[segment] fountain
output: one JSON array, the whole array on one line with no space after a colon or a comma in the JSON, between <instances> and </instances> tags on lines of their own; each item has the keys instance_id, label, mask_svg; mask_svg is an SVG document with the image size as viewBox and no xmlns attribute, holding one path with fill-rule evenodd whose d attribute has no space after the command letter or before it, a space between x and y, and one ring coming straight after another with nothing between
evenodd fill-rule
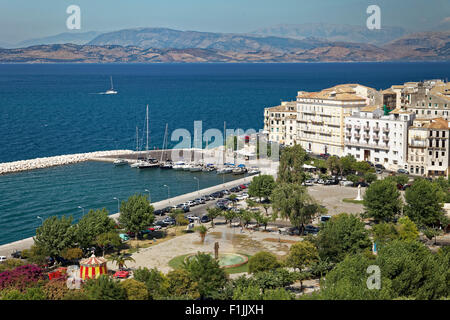
<instances>
[{"instance_id":1,"label":"fountain","mask_svg":"<svg viewBox=\"0 0 450 320\"><path fill-rule=\"evenodd\" d=\"M232 268L240 266L245 264L249 261L247 256L235 253L220 253L218 257L219 266L222 268ZM195 254L189 254L185 259L185 261L188 261L197 255ZM212 253L208 253L211 254L212 256Z\"/></svg>"}]
</instances>

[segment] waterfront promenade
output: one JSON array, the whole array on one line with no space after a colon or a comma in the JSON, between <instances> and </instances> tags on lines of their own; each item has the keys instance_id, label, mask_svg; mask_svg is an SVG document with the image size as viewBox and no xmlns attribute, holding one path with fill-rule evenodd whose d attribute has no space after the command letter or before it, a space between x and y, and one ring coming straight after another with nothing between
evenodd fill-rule
<instances>
[{"instance_id":1,"label":"waterfront promenade","mask_svg":"<svg viewBox=\"0 0 450 320\"><path fill-rule=\"evenodd\" d=\"M165 207L179 204L199 197L203 195L210 194L217 191L230 188L241 184L250 182L254 176L247 177L229 182L200 190L153 203L154 209L161 209ZM22 250L30 248L34 242L32 237L6 244L0 246L0 256L5 256L10 257L11 253L17 250L21 251ZM119 213L109 215L116 220L118 219Z\"/></svg>"}]
</instances>

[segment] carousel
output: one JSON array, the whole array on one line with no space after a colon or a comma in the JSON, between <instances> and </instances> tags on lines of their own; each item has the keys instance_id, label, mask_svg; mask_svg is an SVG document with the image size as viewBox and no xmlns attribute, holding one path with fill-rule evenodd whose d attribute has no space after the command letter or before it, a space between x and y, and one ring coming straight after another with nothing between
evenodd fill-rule
<instances>
[{"instance_id":1,"label":"carousel","mask_svg":"<svg viewBox=\"0 0 450 320\"><path fill-rule=\"evenodd\" d=\"M103 274L107 275L107 271L106 260L103 258L99 257L95 257L94 253L91 257L84 259L80 261L80 278L84 280L97 278L101 275Z\"/></svg>"}]
</instances>

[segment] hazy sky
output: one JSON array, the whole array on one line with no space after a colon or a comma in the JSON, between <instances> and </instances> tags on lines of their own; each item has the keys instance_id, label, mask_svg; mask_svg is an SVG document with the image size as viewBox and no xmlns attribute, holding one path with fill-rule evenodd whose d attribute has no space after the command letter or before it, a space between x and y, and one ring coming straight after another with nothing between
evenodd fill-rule
<instances>
[{"instance_id":1,"label":"hazy sky","mask_svg":"<svg viewBox=\"0 0 450 320\"><path fill-rule=\"evenodd\" d=\"M27 39L52 35L67 31L65 22L68 16L66 9L72 3L81 7L81 31L112 31L125 28L144 27L168 27L176 29L221 32L248 32L259 28L283 23L288 24L296 24L312 22L320 22L341 24L364 25L367 18L366 7L373 4L380 6L382 25L399 26L414 30L425 30L447 19L450 23L450 0L278 0L119 0L0 0L0 41L12 43Z\"/></svg>"}]
</instances>

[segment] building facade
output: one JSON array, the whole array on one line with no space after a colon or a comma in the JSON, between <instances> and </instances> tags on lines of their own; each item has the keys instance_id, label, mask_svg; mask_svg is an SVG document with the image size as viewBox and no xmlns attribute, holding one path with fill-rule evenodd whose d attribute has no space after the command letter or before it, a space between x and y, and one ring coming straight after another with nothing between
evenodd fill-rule
<instances>
[{"instance_id":1,"label":"building facade","mask_svg":"<svg viewBox=\"0 0 450 320\"><path fill-rule=\"evenodd\" d=\"M434 119L416 119L408 131L408 169L411 174L430 177L443 176L448 176L449 162L449 125L448 121L442 118Z\"/></svg>"},{"instance_id":2,"label":"building facade","mask_svg":"<svg viewBox=\"0 0 450 320\"><path fill-rule=\"evenodd\" d=\"M296 102L295 101L291 102L282 102L281 105L264 109L264 130L268 137L268 140L272 142L276 142L283 145L291 146L296 143L296 132L297 134L296 123L297 114L296 107Z\"/></svg>"},{"instance_id":3,"label":"building facade","mask_svg":"<svg viewBox=\"0 0 450 320\"><path fill-rule=\"evenodd\" d=\"M371 104L382 102L382 94L374 89L357 84L345 84L326 89L319 92L298 92L297 101L297 142L305 149L317 154L328 153L332 155L344 156L344 140L345 128L344 119L356 111Z\"/></svg>"},{"instance_id":4,"label":"building facade","mask_svg":"<svg viewBox=\"0 0 450 320\"><path fill-rule=\"evenodd\" d=\"M352 115L345 118L345 154L354 156L357 161L369 161L376 164L381 164L386 168L390 170L396 170L407 167L408 135L408 127L412 125L415 115L414 113L403 111L396 109L385 115L382 105L366 107L352 113Z\"/></svg>"}]
</instances>

